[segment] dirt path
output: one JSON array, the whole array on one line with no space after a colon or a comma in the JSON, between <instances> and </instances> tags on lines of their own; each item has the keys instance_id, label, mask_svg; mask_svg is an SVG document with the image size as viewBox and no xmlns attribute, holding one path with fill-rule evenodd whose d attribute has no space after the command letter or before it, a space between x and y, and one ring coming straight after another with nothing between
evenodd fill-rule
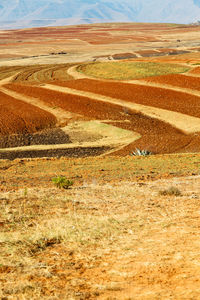
<instances>
[{"instance_id":1,"label":"dirt path","mask_svg":"<svg viewBox=\"0 0 200 300\"><path fill-rule=\"evenodd\" d=\"M200 119L195 117L189 116L188 115L176 112L143 105L125 101L118 99L105 96L89 92L86 92L65 87L57 86L49 84L44 84L43 88L49 89L54 91L87 97L92 99L117 105L130 109L137 111L149 117L159 119L159 120L169 124L187 134L195 133L200 131Z\"/></svg>"},{"instance_id":2,"label":"dirt path","mask_svg":"<svg viewBox=\"0 0 200 300\"><path fill-rule=\"evenodd\" d=\"M81 79L90 78L94 78L92 77L91 77L77 71L77 69L78 65L70 67L67 71L67 73L75 79Z\"/></svg>"}]
</instances>

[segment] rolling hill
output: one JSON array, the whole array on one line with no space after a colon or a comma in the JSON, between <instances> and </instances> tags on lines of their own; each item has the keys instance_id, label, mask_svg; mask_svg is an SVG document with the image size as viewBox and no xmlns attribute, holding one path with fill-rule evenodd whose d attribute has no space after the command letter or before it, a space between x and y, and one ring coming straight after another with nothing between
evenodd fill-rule
<instances>
[{"instance_id":1,"label":"rolling hill","mask_svg":"<svg viewBox=\"0 0 200 300\"><path fill-rule=\"evenodd\" d=\"M74 1L70 0L37 0L33 1L23 0L10 0L9 2L5 0L0 0L0 29L31 27L66 25L101 22L158 22L181 23L189 23L198 20L200 15L200 0L168 0L164 1L158 0L125 0L122 2L118 0L83 0L78 0Z\"/></svg>"}]
</instances>

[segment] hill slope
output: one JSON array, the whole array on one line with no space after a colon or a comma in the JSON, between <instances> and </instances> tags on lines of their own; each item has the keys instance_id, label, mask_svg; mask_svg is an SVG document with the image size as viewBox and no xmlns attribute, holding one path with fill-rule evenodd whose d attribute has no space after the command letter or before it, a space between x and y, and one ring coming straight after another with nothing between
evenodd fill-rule
<instances>
[{"instance_id":1,"label":"hill slope","mask_svg":"<svg viewBox=\"0 0 200 300\"><path fill-rule=\"evenodd\" d=\"M0 7L0 28L13 28L56 25L64 25L85 23L104 22L162 22L189 23L199 19L200 13L200 0L165 0L164 2L160 0L125 0L122 2L118 0L79 0L75 1L69 0L37 0L33 1L25 0L10 0L9 2L5 0L1 0Z\"/></svg>"}]
</instances>

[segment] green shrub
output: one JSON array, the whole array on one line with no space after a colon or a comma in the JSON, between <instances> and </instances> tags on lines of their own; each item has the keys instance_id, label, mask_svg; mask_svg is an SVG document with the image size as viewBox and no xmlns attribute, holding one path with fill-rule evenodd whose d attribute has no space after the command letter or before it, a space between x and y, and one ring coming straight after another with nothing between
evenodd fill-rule
<instances>
[{"instance_id":1,"label":"green shrub","mask_svg":"<svg viewBox=\"0 0 200 300\"><path fill-rule=\"evenodd\" d=\"M68 179L64 176L58 176L53 178L52 177L52 181L58 188L62 188L67 189L71 186L73 185L73 181Z\"/></svg>"}]
</instances>

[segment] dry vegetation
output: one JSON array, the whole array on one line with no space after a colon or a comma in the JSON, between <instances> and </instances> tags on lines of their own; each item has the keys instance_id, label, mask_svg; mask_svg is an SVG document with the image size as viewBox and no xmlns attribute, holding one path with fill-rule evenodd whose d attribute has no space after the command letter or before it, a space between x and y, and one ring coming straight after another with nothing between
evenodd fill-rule
<instances>
[{"instance_id":1,"label":"dry vegetation","mask_svg":"<svg viewBox=\"0 0 200 300\"><path fill-rule=\"evenodd\" d=\"M69 64L67 65L45 66L41 67L41 66L31 68L25 72L23 72L16 77L15 82L19 82L19 83L23 82L32 83L32 84L36 83L50 82L54 80L67 80L72 78L68 75L67 70L67 69L72 66Z\"/></svg>"},{"instance_id":2,"label":"dry vegetation","mask_svg":"<svg viewBox=\"0 0 200 300\"><path fill-rule=\"evenodd\" d=\"M13 81L17 83L21 83L21 82L25 83L34 84L39 84L53 81L54 80L67 80L72 79L70 75L68 75L67 71L69 67L73 66L73 64L61 64L59 65L38 65L22 67L17 67L13 68L13 67L8 68L4 67L0 68L1 75L0 79L2 79L18 73L14 79Z\"/></svg>"},{"instance_id":3,"label":"dry vegetation","mask_svg":"<svg viewBox=\"0 0 200 300\"><path fill-rule=\"evenodd\" d=\"M0 296L5 298L46 299L56 298L63 299L164 299L199 299L199 242L199 176L193 176L199 173L199 155L181 155L169 156L162 156L114 158L78 159L25 160L1 161L1 199L0 203L1 213L0 231L1 247L0 269L1 279L1 289ZM66 190L60 190L53 186L51 179L59 174L74 181L73 188ZM159 195L162 189L169 190L171 186L181 191L181 195ZM176 177L186 175L191 177Z\"/></svg>"},{"instance_id":4,"label":"dry vegetation","mask_svg":"<svg viewBox=\"0 0 200 300\"><path fill-rule=\"evenodd\" d=\"M127 62L109 62L103 63L103 62L88 64L81 65L76 69L84 74L98 78L106 79L125 80L144 78L148 76L155 76L167 74L178 73L182 73L188 71L189 67L182 66L173 64L167 64L148 62L137 62L129 61L131 62L125 61Z\"/></svg>"}]
</instances>

